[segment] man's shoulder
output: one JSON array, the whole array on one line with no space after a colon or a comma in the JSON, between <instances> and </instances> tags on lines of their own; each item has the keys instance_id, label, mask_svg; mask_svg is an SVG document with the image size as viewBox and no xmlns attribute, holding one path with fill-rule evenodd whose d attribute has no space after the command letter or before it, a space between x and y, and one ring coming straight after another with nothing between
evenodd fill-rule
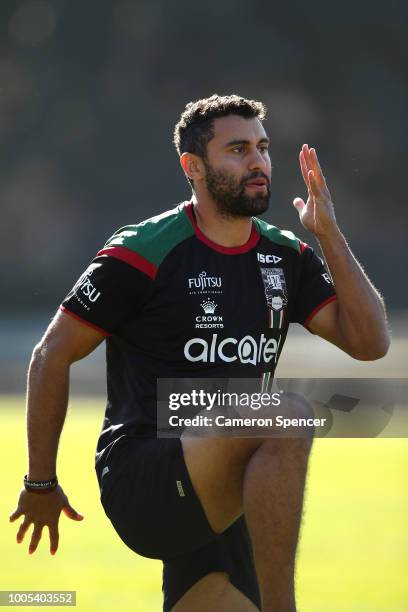
<instances>
[{"instance_id":1,"label":"man's shoulder","mask_svg":"<svg viewBox=\"0 0 408 612\"><path fill-rule=\"evenodd\" d=\"M126 248L138 254L158 266L167 254L178 244L195 233L185 211L185 203L182 203L171 209L147 219L137 224L129 225L120 228L109 238L104 247L104 249L116 247Z\"/></svg>"},{"instance_id":2,"label":"man's shoulder","mask_svg":"<svg viewBox=\"0 0 408 612\"><path fill-rule=\"evenodd\" d=\"M263 236L273 243L291 248L298 253L301 253L306 245L290 230L283 230L261 219L254 217L253 219L261 236Z\"/></svg>"}]
</instances>

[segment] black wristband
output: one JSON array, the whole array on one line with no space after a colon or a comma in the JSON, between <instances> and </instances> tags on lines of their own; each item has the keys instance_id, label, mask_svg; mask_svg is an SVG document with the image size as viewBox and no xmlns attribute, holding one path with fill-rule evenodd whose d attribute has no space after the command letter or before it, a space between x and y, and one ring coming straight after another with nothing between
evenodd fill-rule
<instances>
[{"instance_id":1,"label":"black wristband","mask_svg":"<svg viewBox=\"0 0 408 612\"><path fill-rule=\"evenodd\" d=\"M57 486L58 482L57 477L44 481L37 481L29 480L27 474L24 477L24 486L27 491L34 492L49 492L53 490Z\"/></svg>"}]
</instances>

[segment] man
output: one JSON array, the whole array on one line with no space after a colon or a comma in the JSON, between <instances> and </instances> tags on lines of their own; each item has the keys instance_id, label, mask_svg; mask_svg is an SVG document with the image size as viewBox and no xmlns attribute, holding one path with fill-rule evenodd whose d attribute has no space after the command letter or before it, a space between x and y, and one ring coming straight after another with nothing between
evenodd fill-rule
<instances>
[{"instance_id":1,"label":"man","mask_svg":"<svg viewBox=\"0 0 408 612\"><path fill-rule=\"evenodd\" d=\"M97 450L96 467L104 509L124 542L139 554L163 560L164 610L246 612L257 610L287 612L295 611L294 569L310 440L303 438L183 437L179 439L156 438L156 383L158 378L272 378L291 321L298 322L359 360L373 360L384 356L389 344L384 307L381 298L350 251L336 223L331 198L314 149L303 144L299 163L308 193L307 201L294 199L302 224L318 239L331 276L313 250L289 232L283 232L256 217L268 209L271 175L268 139L262 123L266 113L263 104L236 96L214 96L188 104L175 128L175 142L184 172L194 190L191 201L137 225L124 227L110 238L67 297L33 354L29 372L27 421L28 425L29 464L25 487L10 520L25 516L16 538L21 543L30 524L34 523L29 552L35 552L44 525L49 526L52 555L57 551L59 514L63 510L70 519L81 520L56 480L56 454L67 406L69 367L106 339L108 376L108 404ZM220 328L197 324L197 316L205 311L204 306L219 315Z\"/></svg>"}]
</instances>

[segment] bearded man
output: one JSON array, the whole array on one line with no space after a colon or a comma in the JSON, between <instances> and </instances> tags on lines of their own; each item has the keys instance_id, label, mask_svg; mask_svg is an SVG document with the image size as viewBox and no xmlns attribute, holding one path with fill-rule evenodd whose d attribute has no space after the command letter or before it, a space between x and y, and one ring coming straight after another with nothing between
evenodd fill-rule
<instances>
[{"instance_id":1,"label":"bearded man","mask_svg":"<svg viewBox=\"0 0 408 612\"><path fill-rule=\"evenodd\" d=\"M176 612L206 611L247 612L257 610L287 612L296 611L294 582L296 553L311 440L304 438L203 436L157 437L157 379L198 378L252 378L270 384L291 322L300 323L358 360L375 360L385 355L389 342L383 301L353 256L336 222L332 201L314 149L305 144L300 150L300 168L308 193L306 202L299 198L293 200L303 226L318 239L325 262L291 232L280 230L257 217L268 210L271 180L269 140L264 128L265 108L262 103L236 96L214 96L187 104L175 128L174 140L183 170L192 188L192 199L139 224L122 227L104 245L64 301L32 356L28 387L28 430L29 462L25 485L11 521L25 515L16 538L21 543L30 524L34 524L29 550L34 553L45 525L49 528L52 554L58 549L58 519L62 510L73 520L83 519L71 506L56 477L57 447L67 408L69 367L106 340L108 401L96 453L96 468L102 504L120 538L136 553L163 561L164 610ZM217 313L217 326L208 322L203 313Z\"/></svg>"}]
</instances>

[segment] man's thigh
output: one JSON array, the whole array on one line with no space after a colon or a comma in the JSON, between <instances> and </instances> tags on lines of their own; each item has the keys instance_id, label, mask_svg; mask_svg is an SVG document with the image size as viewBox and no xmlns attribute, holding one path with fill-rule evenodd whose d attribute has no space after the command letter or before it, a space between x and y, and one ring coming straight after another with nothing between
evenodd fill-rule
<instances>
[{"instance_id":1,"label":"man's thigh","mask_svg":"<svg viewBox=\"0 0 408 612\"><path fill-rule=\"evenodd\" d=\"M214 572L205 576L190 588L172 608L170 612L211 612L215 611L230 612L259 612L259 608L253 603L229 581L228 574L221 572Z\"/></svg>"},{"instance_id":2,"label":"man's thigh","mask_svg":"<svg viewBox=\"0 0 408 612\"><path fill-rule=\"evenodd\" d=\"M245 469L250 458L264 440L257 438L203 438L182 436L181 440L185 463L192 483L211 527L217 533L221 533L235 521L242 513L242 486Z\"/></svg>"},{"instance_id":3,"label":"man's thigh","mask_svg":"<svg viewBox=\"0 0 408 612\"><path fill-rule=\"evenodd\" d=\"M301 467L310 450L311 439L296 438L204 438L182 436L181 440L185 463L193 486L204 512L211 527L216 533L221 533L235 521L243 513L243 483L246 467L253 454L263 445L270 455L271 459L279 454L280 462L285 455L291 463L296 462Z\"/></svg>"}]
</instances>

